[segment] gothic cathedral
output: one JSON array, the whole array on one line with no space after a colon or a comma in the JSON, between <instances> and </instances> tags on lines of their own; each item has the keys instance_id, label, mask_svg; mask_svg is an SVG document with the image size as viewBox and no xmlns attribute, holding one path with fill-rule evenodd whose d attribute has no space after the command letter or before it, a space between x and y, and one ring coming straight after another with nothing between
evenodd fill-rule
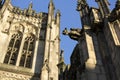
<instances>
[{"instance_id":1,"label":"gothic cathedral","mask_svg":"<svg viewBox=\"0 0 120 80\"><path fill-rule=\"evenodd\" d=\"M98 5L98 8L89 6L86 0L78 0L77 5L77 10L80 14L81 21L82 23L82 28L80 29L71 28L69 32L66 27L65 30L63 32L64 35L68 35L71 39L75 40L78 42L72 53L71 57L70 58L71 64L66 66L63 61L59 66L62 70L61 69L61 74L59 74L61 78L60 80L120 80L120 0L116 0L116 4L113 10L111 12L109 8L109 4L108 0L95 0Z\"/></svg>"},{"instance_id":2,"label":"gothic cathedral","mask_svg":"<svg viewBox=\"0 0 120 80\"><path fill-rule=\"evenodd\" d=\"M48 6L48 13L42 12L37 13L36 11L32 9L32 3L30 3L28 8L23 10L18 7L13 6L10 1L11 0L0 0L0 80L58 80L58 69L57 65L59 61L60 45L60 12L58 9L55 16L54 15L55 6L51 0Z\"/></svg>"}]
</instances>

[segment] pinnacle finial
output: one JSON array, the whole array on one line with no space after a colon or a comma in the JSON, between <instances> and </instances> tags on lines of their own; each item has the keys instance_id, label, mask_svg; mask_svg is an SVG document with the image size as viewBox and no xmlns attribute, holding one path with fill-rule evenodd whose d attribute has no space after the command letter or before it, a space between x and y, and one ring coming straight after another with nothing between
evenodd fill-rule
<instances>
[{"instance_id":1,"label":"pinnacle finial","mask_svg":"<svg viewBox=\"0 0 120 80\"><path fill-rule=\"evenodd\" d=\"M51 1L49 2L53 4L53 0L49 0Z\"/></svg>"},{"instance_id":2,"label":"pinnacle finial","mask_svg":"<svg viewBox=\"0 0 120 80\"><path fill-rule=\"evenodd\" d=\"M48 8L51 6L53 6L54 8L55 10L55 8L53 0L50 0Z\"/></svg>"},{"instance_id":3,"label":"pinnacle finial","mask_svg":"<svg viewBox=\"0 0 120 80\"><path fill-rule=\"evenodd\" d=\"M58 8L57 13L61 14L60 13L60 10Z\"/></svg>"},{"instance_id":4,"label":"pinnacle finial","mask_svg":"<svg viewBox=\"0 0 120 80\"><path fill-rule=\"evenodd\" d=\"M50 2L53 2L53 0L50 0Z\"/></svg>"},{"instance_id":5,"label":"pinnacle finial","mask_svg":"<svg viewBox=\"0 0 120 80\"><path fill-rule=\"evenodd\" d=\"M32 9L33 4L32 1L33 0L31 0L29 5L29 9Z\"/></svg>"}]
</instances>

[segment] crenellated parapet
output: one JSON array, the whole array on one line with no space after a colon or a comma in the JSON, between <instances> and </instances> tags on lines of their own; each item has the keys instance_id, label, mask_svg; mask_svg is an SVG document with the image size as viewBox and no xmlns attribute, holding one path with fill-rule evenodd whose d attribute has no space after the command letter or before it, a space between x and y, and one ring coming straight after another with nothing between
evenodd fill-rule
<instances>
[{"instance_id":1,"label":"crenellated parapet","mask_svg":"<svg viewBox=\"0 0 120 80\"><path fill-rule=\"evenodd\" d=\"M48 14L49 13L41 12L36 12L36 11L32 9L32 5L34 4L30 3L28 7L29 8L23 9L18 8L20 7L13 6L10 2L5 0L4 4L2 3L3 6L1 8L0 15L1 13L0 18L2 21L4 18L4 17L3 13L7 13L5 14L9 13L11 15L6 16L7 18L5 19L9 22L13 22L22 21L33 22L31 23L37 26L40 24L44 24L45 25L46 24L47 26ZM5 6L6 5L8 6Z\"/></svg>"},{"instance_id":2,"label":"crenellated parapet","mask_svg":"<svg viewBox=\"0 0 120 80\"><path fill-rule=\"evenodd\" d=\"M12 12L16 14L22 15L30 17L41 18L41 13L36 13L36 11L28 8L28 9L21 10L19 7L13 7Z\"/></svg>"}]
</instances>

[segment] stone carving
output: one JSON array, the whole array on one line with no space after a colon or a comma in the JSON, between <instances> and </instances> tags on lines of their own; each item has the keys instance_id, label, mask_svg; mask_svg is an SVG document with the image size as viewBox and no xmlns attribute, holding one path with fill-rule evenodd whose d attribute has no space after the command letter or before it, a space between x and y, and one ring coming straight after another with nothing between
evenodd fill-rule
<instances>
[{"instance_id":1,"label":"stone carving","mask_svg":"<svg viewBox=\"0 0 120 80\"><path fill-rule=\"evenodd\" d=\"M30 76L18 74L8 72L0 71L0 80L31 80L32 76Z\"/></svg>"},{"instance_id":2,"label":"stone carving","mask_svg":"<svg viewBox=\"0 0 120 80\"><path fill-rule=\"evenodd\" d=\"M35 35L37 34L35 28L32 26L27 26L25 32L26 33L31 33Z\"/></svg>"},{"instance_id":3,"label":"stone carving","mask_svg":"<svg viewBox=\"0 0 120 80\"><path fill-rule=\"evenodd\" d=\"M44 62L42 69L43 70L51 71L50 70L50 69L48 65L48 60L47 58Z\"/></svg>"},{"instance_id":4,"label":"stone carving","mask_svg":"<svg viewBox=\"0 0 120 80\"><path fill-rule=\"evenodd\" d=\"M6 26L5 24L5 28L4 26L2 32L4 33L8 33L9 31L9 26Z\"/></svg>"},{"instance_id":5,"label":"stone carving","mask_svg":"<svg viewBox=\"0 0 120 80\"><path fill-rule=\"evenodd\" d=\"M78 29L72 28L71 27L69 32L66 27L63 31L63 35L67 35L72 39L78 41L78 40L80 36L80 32L81 30L77 28Z\"/></svg>"},{"instance_id":6,"label":"stone carving","mask_svg":"<svg viewBox=\"0 0 120 80\"><path fill-rule=\"evenodd\" d=\"M14 25L16 26L12 26L10 30L13 31L17 31L24 32L24 27L21 25Z\"/></svg>"}]
</instances>

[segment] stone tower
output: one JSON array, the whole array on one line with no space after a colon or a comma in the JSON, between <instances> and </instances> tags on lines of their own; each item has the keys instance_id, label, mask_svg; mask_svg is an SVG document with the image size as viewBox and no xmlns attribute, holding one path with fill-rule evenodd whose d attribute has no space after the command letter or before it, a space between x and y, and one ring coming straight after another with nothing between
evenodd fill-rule
<instances>
[{"instance_id":1,"label":"stone tower","mask_svg":"<svg viewBox=\"0 0 120 80\"><path fill-rule=\"evenodd\" d=\"M55 17L54 14L55 7L53 1L51 0L48 7L48 13L42 12L36 13L35 10L32 9L33 4L31 2L29 5L27 9L22 10L18 7L13 6L10 1L11 0L0 0L0 80L58 80L58 69L57 65L59 61L60 45L60 12L59 10L57 11Z\"/></svg>"},{"instance_id":2,"label":"stone tower","mask_svg":"<svg viewBox=\"0 0 120 80\"><path fill-rule=\"evenodd\" d=\"M109 4L108 0L95 0L97 3L99 7L100 8L91 7L88 5L86 0L78 0L77 6L77 10L80 14L80 16L82 23L82 29L77 29L71 28L69 32L66 28L63 32L64 35L68 35L71 39L78 41L78 42L72 53L71 58L70 56L71 65L69 69L66 71L70 73L63 72L66 74L70 76L65 76L63 80L65 79L66 80L120 80L120 0L117 0L115 8L111 11L109 9Z\"/></svg>"}]
</instances>

